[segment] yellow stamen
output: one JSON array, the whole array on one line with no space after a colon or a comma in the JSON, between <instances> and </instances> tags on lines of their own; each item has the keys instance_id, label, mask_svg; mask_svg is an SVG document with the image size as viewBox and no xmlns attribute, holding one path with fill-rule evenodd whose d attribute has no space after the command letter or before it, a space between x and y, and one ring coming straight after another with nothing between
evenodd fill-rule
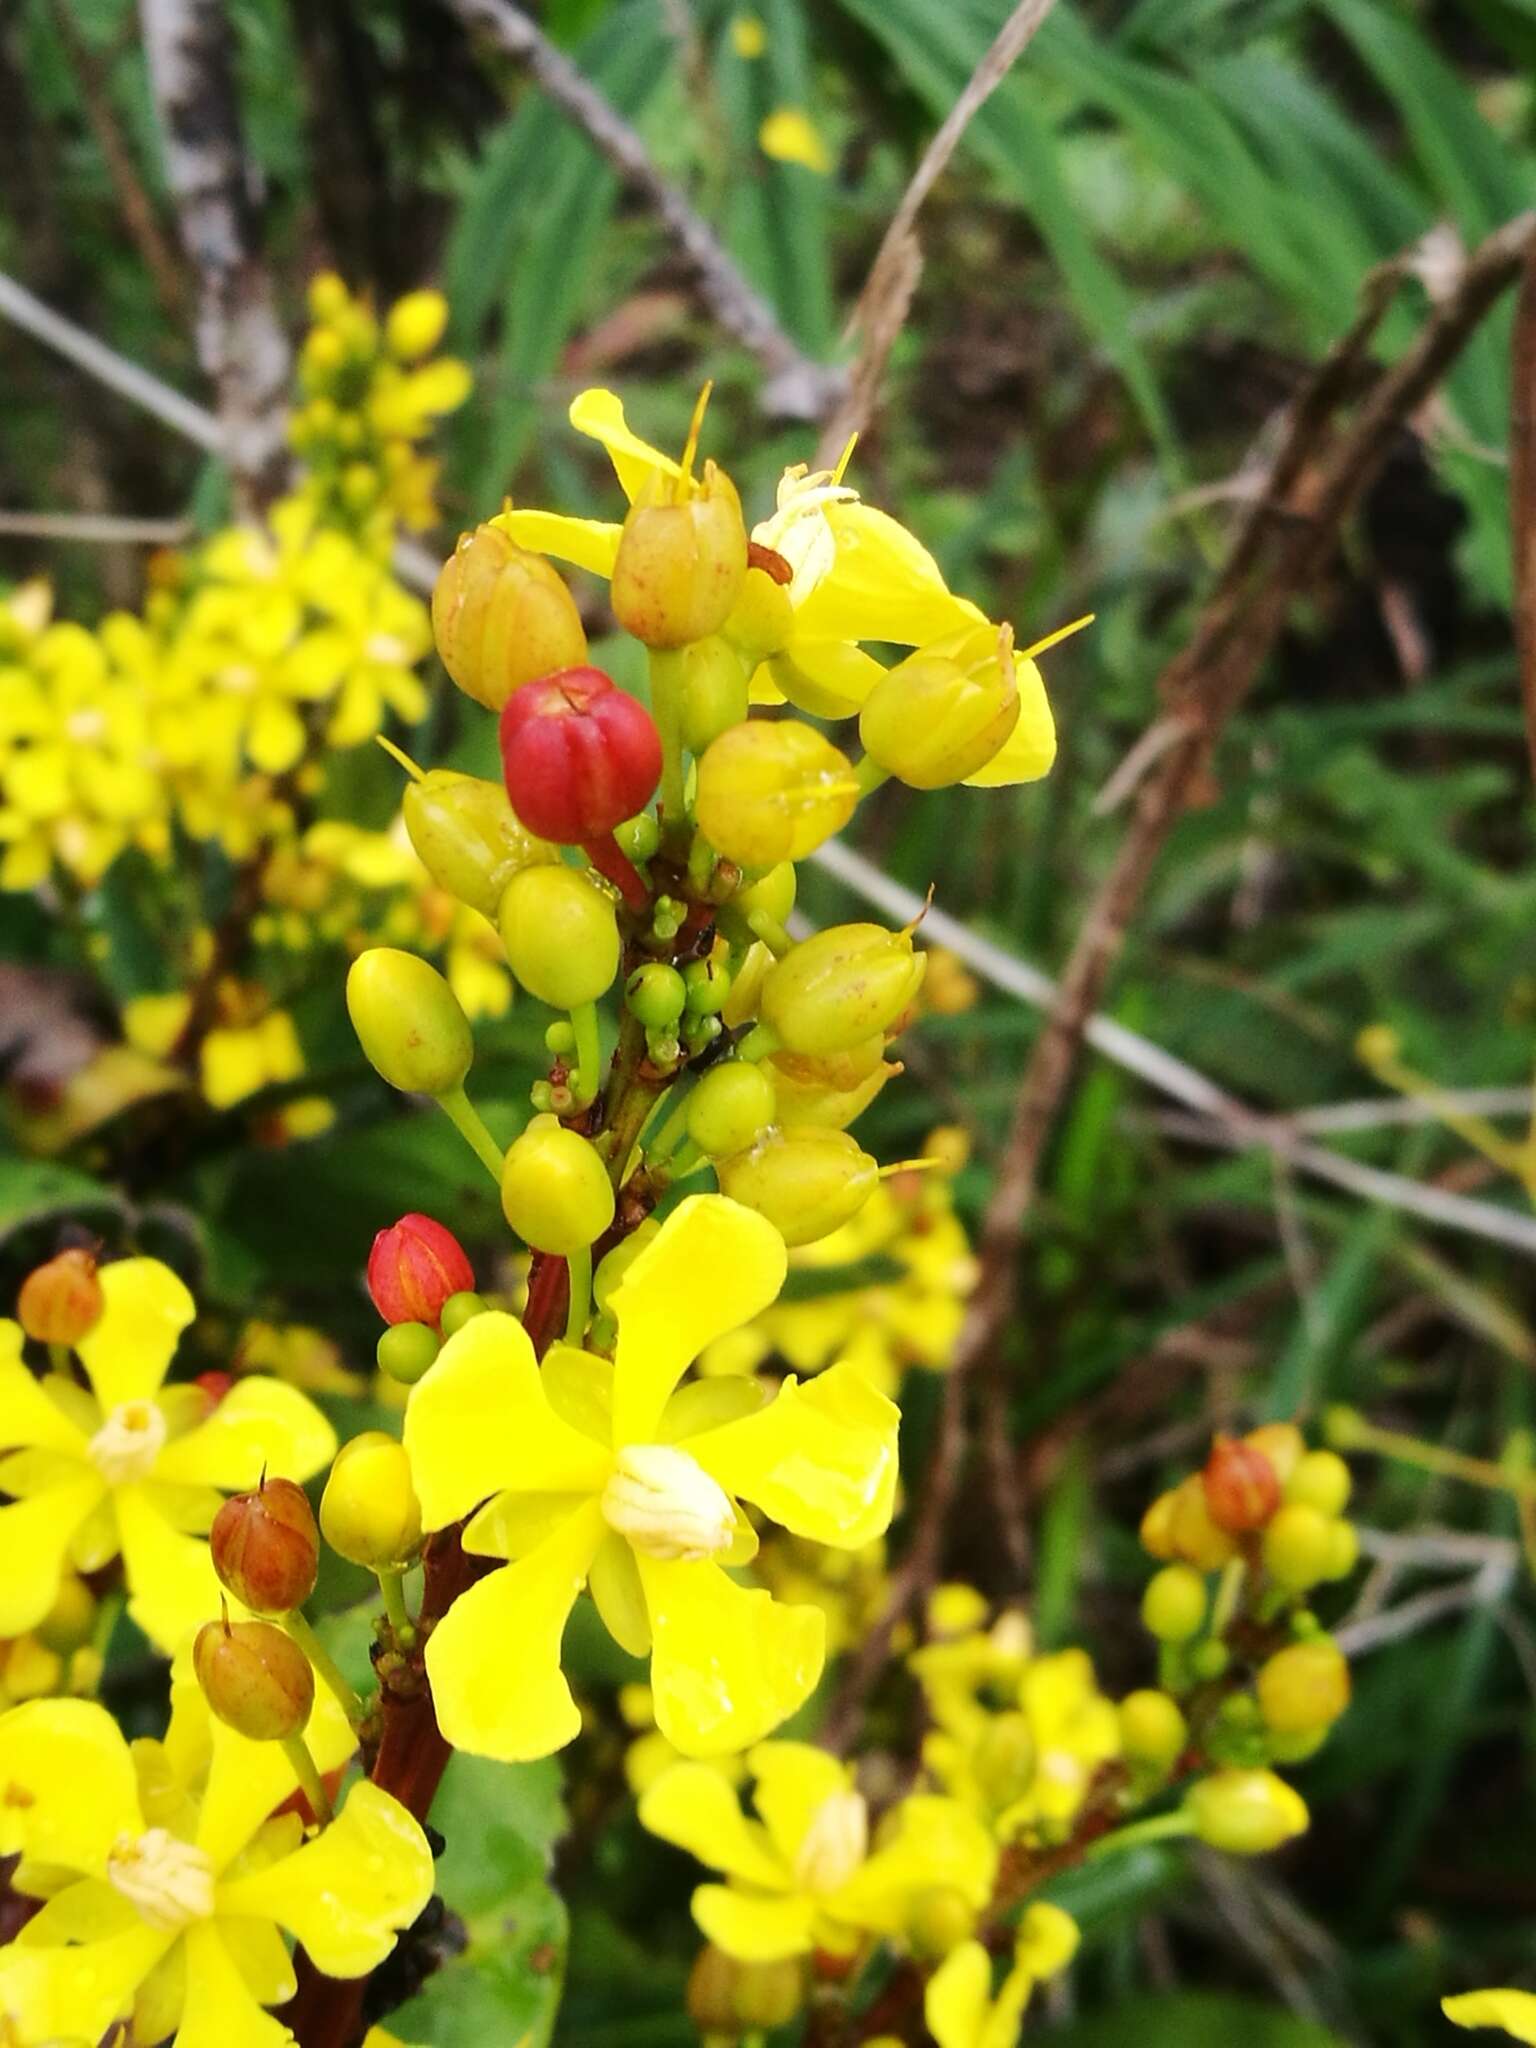
<instances>
[{"instance_id":1,"label":"yellow stamen","mask_svg":"<svg viewBox=\"0 0 1536 2048\"><path fill-rule=\"evenodd\" d=\"M423 782L426 774L404 751L381 733L374 736L378 745L411 775L416 782Z\"/></svg>"},{"instance_id":2,"label":"yellow stamen","mask_svg":"<svg viewBox=\"0 0 1536 2048\"><path fill-rule=\"evenodd\" d=\"M703 386L693 412L682 456L677 492L677 502L684 502L691 490L693 465L697 454L704 416L712 393L713 381L708 379Z\"/></svg>"},{"instance_id":3,"label":"yellow stamen","mask_svg":"<svg viewBox=\"0 0 1536 2048\"><path fill-rule=\"evenodd\" d=\"M1061 627L1019 652L1020 658L1031 659L1076 634L1095 621L1096 615L1091 613L1082 616L1068 624Z\"/></svg>"},{"instance_id":4,"label":"yellow stamen","mask_svg":"<svg viewBox=\"0 0 1536 2048\"><path fill-rule=\"evenodd\" d=\"M850 463L860 436L856 432L850 435L831 474L831 483L839 486Z\"/></svg>"}]
</instances>

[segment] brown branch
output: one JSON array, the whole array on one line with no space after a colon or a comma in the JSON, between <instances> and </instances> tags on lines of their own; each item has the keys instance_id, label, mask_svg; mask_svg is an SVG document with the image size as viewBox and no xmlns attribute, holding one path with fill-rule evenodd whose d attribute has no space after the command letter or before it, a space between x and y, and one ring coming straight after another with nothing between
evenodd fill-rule
<instances>
[{"instance_id":1,"label":"brown branch","mask_svg":"<svg viewBox=\"0 0 1536 2048\"><path fill-rule=\"evenodd\" d=\"M948 165L973 118L1012 68L1050 12L1055 0L1019 0L925 150L889 222L848 325L863 337L842 401L824 429L815 466L834 463L850 437L863 431L873 415L891 351L908 315L922 269L921 250L915 230L921 208Z\"/></svg>"},{"instance_id":2,"label":"brown branch","mask_svg":"<svg viewBox=\"0 0 1536 2048\"><path fill-rule=\"evenodd\" d=\"M1527 248L1524 272L1517 303L1512 346L1511 483L1511 516L1513 559L1514 609L1523 710L1532 765L1536 774L1536 244Z\"/></svg>"},{"instance_id":3,"label":"brown branch","mask_svg":"<svg viewBox=\"0 0 1536 2048\"><path fill-rule=\"evenodd\" d=\"M198 282L197 346L200 362L215 388L224 457L245 510L257 513L283 488L289 468L283 430L291 356L259 249L253 174L244 150L229 19L221 0L141 0L139 9L169 186L178 209L182 238Z\"/></svg>"},{"instance_id":4,"label":"brown branch","mask_svg":"<svg viewBox=\"0 0 1536 2048\"><path fill-rule=\"evenodd\" d=\"M570 117L626 183L646 200L693 270L703 299L717 322L753 354L767 373L764 407L775 416L814 420L824 417L844 388L843 372L805 356L781 326L771 306L749 282L683 193L658 170L642 137L512 0L445 0L467 27L483 31L501 52L523 64L546 95Z\"/></svg>"}]
</instances>

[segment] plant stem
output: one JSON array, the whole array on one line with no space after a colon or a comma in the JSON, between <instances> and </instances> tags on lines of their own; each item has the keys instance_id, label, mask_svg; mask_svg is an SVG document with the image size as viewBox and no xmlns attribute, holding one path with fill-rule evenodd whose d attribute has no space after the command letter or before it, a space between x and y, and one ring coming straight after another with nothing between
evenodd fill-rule
<instances>
[{"instance_id":1,"label":"plant stem","mask_svg":"<svg viewBox=\"0 0 1536 2048\"><path fill-rule=\"evenodd\" d=\"M682 1139L686 1129L689 1091L683 1090L680 1098L672 1107L646 1152L648 1163L665 1164Z\"/></svg>"},{"instance_id":2,"label":"plant stem","mask_svg":"<svg viewBox=\"0 0 1536 2048\"><path fill-rule=\"evenodd\" d=\"M414 1644L416 1632L405 1603L403 1585L403 1572L397 1569L383 1568L375 1572L381 1591L386 1618L400 1648L408 1649Z\"/></svg>"},{"instance_id":3,"label":"plant stem","mask_svg":"<svg viewBox=\"0 0 1536 2048\"><path fill-rule=\"evenodd\" d=\"M504 1161L502 1153L461 1086L435 1098L438 1104L486 1168L499 1187Z\"/></svg>"},{"instance_id":4,"label":"plant stem","mask_svg":"<svg viewBox=\"0 0 1536 2048\"><path fill-rule=\"evenodd\" d=\"M593 1265L591 1247L587 1246L568 1254L566 1263L569 1275L569 1299L565 1335L566 1343L579 1347L582 1343L591 1309L592 1277Z\"/></svg>"},{"instance_id":5,"label":"plant stem","mask_svg":"<svg viewBox=\"0 0 1536 2048\"><path fill-rule=\"evenodd\" d=\"M282 1739L282 1747L294 1770L300 1788L308 1800L317 1822L323 1827L332 1819L331 1803L322 1779L301 1733L295 1733Z\"/></svg>"},{"instance_id":6,"label":"plant stem","mask_svg":"<svg viewBox=\"0 0 1536 2048\"><path fill-rule=\"evenodd\" d=\"M338 1701L352 1727L356 1729L361 1726L365 1713L362 1701L323 1646L312 1626L300 1610L295 1609L280 1617L280 1624L305 1654L320 1677Z\"/></svg>"},{"instance_id":7,"label":"plant stem","mask_svg":"<svg viewBox=\"0 0 1536 2048\"><path fill-rule=\"evenodd\" d=\"M53 1371L65 1377L69 1376L72 1370L71 1359L71 1346L61 1343L49 1343L47 1348L50 1365Z\"/></svg>"},{"instance_id":8,"label":"plant stem","mask_svg":"<svg viewBox=\"0 0 1536 2048\"><path fill-rule=\"evenodd\" d=\"M596 1002L590 1001L571 1010L569 1015L576 1042L576 1093L578 1104L584 1106L595 1100L601 1084L601 1047Z\"/></svg>"},{"instance_id":9,"label":"plant stem","mask_svg":"<svg viewBox=\"0 0 1536 2048\"><path fill-rule=\"evenodd\" d=\"M883 768L866 753L854 768L854 779L857 786L860 799L871 794L889 780L891 771Z\"/></svg>"},{"instance_id":10,"label":"plant stem","mask_svg":"<svg viewBox=\"0 0 1536 2048\"><path fill-rule=\"evenodd\" d=\"M1086 1849L1084 1860L1091 1861L1113 1853L1154 1841L1186 1837L1194 1832L1193 1822L1181 1808L1135 1822L1101 1837Z\"/></svg>"},{"instance_id":11,"label":"plant stem","mask_svg":"<svg viewBox=\"0 0 1536 2048\"><path fill-rule=\"evenodd\" d=\"M685 677L684 656L679 650L651 650L649 658L652 715L662 742L663 764L660 792L660 812L664 845L676 846L685 819L686 807L681 726Z\"/></svg>"}]
</instances>

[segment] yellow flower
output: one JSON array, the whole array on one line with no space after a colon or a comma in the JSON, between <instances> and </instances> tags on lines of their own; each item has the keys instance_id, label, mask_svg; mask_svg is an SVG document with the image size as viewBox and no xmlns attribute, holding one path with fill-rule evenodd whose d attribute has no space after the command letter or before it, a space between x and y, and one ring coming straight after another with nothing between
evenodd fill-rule
<instances>
[{"instance_id":1,"label":"yellow flower","mask_svg":"<svg viewBox=\"0 0 1536 2048\"><path fill-rule=\"evenodd\" d=\"M404 1431L426 1529L440 1528L481 1506L464 1532L466 1549L511 1560L462 1596L430 1636L426 1655L440 1727L454 1746L515 1761L549 1754L575 1737L581 1718L560 1668L560 1637L583 1584L615 1639L635 1656L650 1654L657 1727L684 1754L705 1757L743 1748L780 1723L807 1698L822 1671L824 1623L817 1610L779 1606L766 1592L740 1586L723 1567L748 1562L758 1541L737 1500L744 1497L791 1531L842 1548L859 1548L887 1528L895 1489L897 1411L855 1373L835 1368L804 1387L789 1378L771 1401L753 1383L733 1378L678 1385L705 1345L759 1312L783 1284L784 1241L761 1217L718 1195L686 1199L627 1270L610 1303L619 1328L614 1362L557 1346L539 1369L523 1326L502 1313L480 1314L454 1336L410 1396Z\"/></svg>"},{"instance_id":2,"label":"yellow flower","mask_svg":"<svg viewBox=\"0 0 1536 2048\"><path fill-rule=\"evenodd\" d=\"M274 1010L250 1025L216 1027L208 1032L200 1049L200 1081L205 1098L214 1108L226 1108L265 1087L295 1078L304 1072L304 1061L293 1020L285 1010Z\"/></svg>"},{"instance_id":3,"label":"yellow flower","mask_svg":"<svg viewBox=\"0 0 1536 2048\"><path fill-rule=\"evenodd\" d=\"M678 1751L655 1726L654 1702L649 1685L633 1681L620 1687L617 1702L623 1723L637 1733L625 1751L623 1765L626 1783L637 1799L664 1773L682 1760ZM726 1784L739 1785L745 1776L746 1764L739 1755L729 1754L710 1759L706 1767L719 1773Z\"/></svg>"},{"instance_id":4,"label":"yellow flower","mask_svg":"<svg viewBox=\"0 0 1536 2048\"><path fill-rule=\"evenodd\" d=\"M736 54L749 61L759 58L767 48L767 34L761 19L755 14L744 12L734 16L730 25L731 42Z\"/></svg>"},{"instance_id":5,"label":"yellow flower","mask_svg":"<svg viewBox=\"0 0 1536 2048\"><path fill-rule=\"evenodd\" d=\"M803 109L784 107L770 112L760 125L758 140L764 154L776 160L796 164L824 176L832 170L832 157L822 136Z\"/></svg>"},{"instance_id":6,"label":"yellow flower","mask_svg":"<svg viewBox=\"0 0 1536 2048\"><path fill-rule=\"evenodd\" d=\"M193 1299L177 1276L156 1260L135 1258L104 1266L98 1275L106 1302L100 1320L77 1347L91 1391L56 1373L36 1381L22 1362L20 1329L0 1322L0 1490L16 1497L0 1509L0 1636L15 1636L35 1626L53 1605L65 1568L96 1572L121 1551L133 1618L164 1650L175 1651L189 1631L218 1611L219 1589L205 1538L223 1494L255 1485L262 1471L301 1480L325 1466L335 1449L334 1431L310 1400L274 1379L244 1378L208 1415L202 1388L162 1385L181 1332L195 1315Z\"/></svg>"},{"instance_id":7,"label":"yellow flower","mask_svg":"<svg viewBox=\"0 0 1536 2048\"><path fill-rule=\"evenodd\" d=\"M759 1820L746 1819L731 1788L714 1772L697 1764L681 1763L648 1788L639 1805L644 1826L724 1874L728 1883L701 1885L692 1896L694 1919L711 1942L740 1961L768 1961L818 1950L852 1955L869 1935L900 1937L919 1901L936 1889L955 1890L978 1913L991 1897L997 1853L985 1830L953 1800L921 1795L906 1799L895 1811L871 1854L867 1808L848 1767L822 1749L794 1742L764 1742L747 1756Z\"/></svg>"},{"instance_id":8,"label":"yellow flower","mask_svg":"<svg viewBox=\"0 0 1536 2048\"><path fill-rule=\"evenodd\" d=\"M1453 2024L1465 2028L1499 2028L1518 2041L1536 2044L1536 1994L1510 1989L1487 1989L1442 1999L1442 2011Z\"/></svg>"},{"instance_id":9,"label":"yellow flower","mask_svg":"<svg viewBox=\"0 0 1536 2048\"><path fill-rule=\"evenodd\" d=\"M296 1936L318 1969L338 1977L362 1976L382 1962L433 1892L433 1855L419 1826L392 1797L367 1781L355 1784L336 1821L307 1843L297 1814L272 1815L296 1785L281 1745L249 1743L187 1704L183 1694L166 1743L128 1743L103 1708L79 1701L34 1702L0 1717L8 1796L0 1820L0 1850L23 1850L16 1887L45 1889L47 1901L0 1956L0 2014L18 2025L22 2041L99 2041L129 2018L136 2041L174 2040L182 2048L269 2048L287 2033L261 2010L292 1997L296 1982L282 1932ZM318 1709L308 1736L322 1771L339 1765L354 1744L341 1716Z\"/></svg>"},{"instance_id":10,"label":"yellow flower","mask_svg":"<svg viewBox=\"0 0 1536 2048\"><path fill-rule=\"evenodd\" d=\"M994 2000L991 1994L992 1962L981 1942L968 1941L951 1951L929 1982L925 1996L925 2021L939 2048L1013 2048L1020 2036L1025 2008L1036 1984L1063 1971L1075 1954L1080 1937L1076 1922L1061 1909L1043 1901L1027 1908L1021 1920L1012 1965Z\"/></svg>"}]
</instances>

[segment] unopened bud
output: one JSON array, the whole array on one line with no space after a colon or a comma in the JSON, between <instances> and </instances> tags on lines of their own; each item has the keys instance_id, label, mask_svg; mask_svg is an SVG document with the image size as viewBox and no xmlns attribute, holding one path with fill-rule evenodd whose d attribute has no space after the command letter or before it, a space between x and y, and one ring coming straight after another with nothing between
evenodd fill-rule
<instances>
[{"instance_id":1,"label":"unopened bud","mask_svg":"<svg viewBox=\"0 0 1536 2048\"><path fill-rule=\"evenodd\" d=\"M803 1075L794 1065L772 1058L765 1063L773 1081L776 1121L787 1130L813 1125L842 1131L860 1116L889 1081L904 1071L899 1063L881 1062L851 1087L839 1088Z\"/></svg>"},{"instance_id":2,"label":"unopened bud","mask_svg":"<svg viewBox=\"0 0 1536 2048\"><path fill-rule=\"evenodd\" d=\"M757 2034L786 2025L798 2013L804 2001L806 1972L803 1958L793 1957L766 1962L742 1962L710 1944L700 1951L690 1972L686 1994L687 2013L702 2035L735 2038L743 2034Z\"/></svg>"},{"instance_id":3,"label":"unopened bud","mask_svg":"<svg viewBox=\"0 0 1536 2048\"><path fill-rule=\"evenodd\" d=\"M761 1016L790 1051L813 1055L836 1054L889 1029L909 1006L922 981L927 959L913 948L910 931L892 931L875 924L857 923L832 927L795 946L766 976L760 1002Z\"/></svg>"},{"instance_id":4,"label":"unopened bud","mask_svg":"<svg viewBox=\"0 0 1536 2048\"><path fill-rule=\"evenodd\" d=\"M517 980L536 998L556 1008L572 1009L598 998L612 985L620 964L621 946L613 902L575 869L560 865L530 868L515 876L502 897L497 920L508 961Z\"/></svg>"},{"instance_id":5,"label":"unopened bud","mask_svg":"<svg viewBox=\"0 0 1536 2048\"><path fill-rule=\"evenodd\" d=\"M685 748L700 756L719 735L746 720L749 708L749 682L747 666L730 643L718 634L689 645L682 653L681 736Z\"/></svg>"},{"instance_id":6,"label":"unopened bud","mask_svg":"<svg viewBox=\"0 0 1536 2048\"><path fill-rule=\"evenodd\" d=\"M1143 1624L1158 1641L1169 1643L1183 1643L1195 1637L1204 1625L1207 1611L1207 1597L1204 1579L1191 1565L1173 1562L1156 1574L1145 1589L1141 1606Z\"/></svg>"},{"instance_id":7,"label":"unopened bud","mask_svg":"<svg viewBox=\"0 0 1536 2048\"><path fill-rule=\"evenodd\" d=\"M914 1902L907 1923L906 1934L918 1955L930 1958L942 1958L974 1932L977 1917L975 1907L956 1886L935 1886L920 1894Z\"/></svg>"},{"instance_id":8,"label":"unopened bud","mask_svg":"<svg viewBox=\"0 0 1536 2048\"><path fill-rule=\"evenodd\" d=\"M346 990L349 1013L363 1051L383 1079L398 1090L440 1096L461 1086L473 1060L473 1041L467 1017L447 981L422 958L393 948L373 947L360 954L349 970Z\"/></svg>"},{"instance_id":9,"label":"unopened bud","mask_svg":"<svg viewBox=\"0 0 1536 2048\"><path fill-rule=\"evenodd\" d=\"M213 1521L209 1540L213 1564L222 1584L245 1607L258 1614L281 1614L302 1606L314 1588L318 1566L319 1540L314 1515L303 1489L290 1479L265 1479L257 1490L232 1496L223 1503Z\"/></svg>"},{"instance_id":10,"label":"unopened bud","mask_svg":"<svg viewBox=\"0 0 1536 2048\"><path fill-rule=\"evenodd\" d=\"M1202 1475L1207 1510L1217 1527L1233 1536L1262 1528L1280 1504L1280 1486L1274 1468L1264 1453L1245 1441L1222 1435L1216 1438Z\"/></svg>"},{"instance_id":11,"label":"unopened bud","mask_svg":"<svg viewBox=\"0 0 1536 2048\"><path fill-rule=\"evenodd\" d=\"M419 1547L422 1533L420 1511L414 1491L408 1458L403 1446L383 1432L370 1430L349 1441L336 1456L321 1500L320 1526L328 1545L347 1560L376 1571L396 1569L409 1562Z\"/></svg>"},{"instance_id":12,"label":"unopened bud","mask_svg":"<svg viewBox=\"0 0 1536 2048\"><path fill-rule=\"evenodd\" d=\"M1331 1726L1348 1707L1351 1691L1348 1664L1333 1641L1322 1636L1288 1645L1269 1658L1257 1673L1256 1687L1259 1706L1266 1725L1280 1735L1298 1735Z\"/></svg>"},{"instance_id":13,"label":"unopened bud","mask_svg":"<svg viewBox=\"0 0 1536 2048\"><path fill-rule=\"evenodd\" d=\"M1268 1574L1281 1586L1293 1592L1305 1592L1330 1576L1330 1562L1333 1554L1332 1531L1336 1525L1333 1519L1311 1506L1299 1503L1282 1505L1266 1527L1263 1538L1263 1561Z\"/></svg>"},{"instance_id":14,"label":"unopened bud","mask_svg":"<svg viewBox=\"0 0 1536 2048\"><path fill-rule=\"evenodd\" d=\"M516 815L502 786L484 779L435 769L407 786L401 804L407 832L424 867L439 886L486 917L494 919L509 881L525 868L557 862L557 848L530 832Z\"/></svg>"},{"instance_id":15,"label":"unopened bud","mask_svg":"<svg viewBox=\"0 0 1536 2048\"><path fill-rule=\"evenodd\" d=\"M104 1298L94 1257L82 1248L63 1251L27 1275L19 1291L16 1313L24 1333L40 1343L74 1346L93 1328L102 1313Z\"/></svg>"},{"instance_id":16,"label":"unopened bud","mask_svg":"<svg viewBox=\"0 0 1536 2048\"><path fill-rule=\"evenodd\" d=\"M1237 1553L1234 1539L1213 1520L1208 1504L1202 1474L1196 1473L1186 1478L1174 1491L1170 1522L1170 1531L1175 1554L1203 1571L1216 1570Z\"/></svg>"},{"instance_id":17,"label":"unopened bud","mask_svg":"<svg viewBox=\"0 0 1536 2048\"><path fill-rule=\"evenodd\" d=\"M1265 1423L1247 1433L1242 1441L1267 1458L1283 1488L1306 1449L1305 1438L1295 1425L1287 1423Z\"/></svg>"},{"instance_id":18,"label":"unopened bud","mask_svg":"<svg viewBox=\"0 0 1536 2048\"><path fill-rule=\"evenodd\" d=\"M699 826L716 852L746 868L800 860L847 824L857 803L858 786L847 758L815 729L800 722L749 719L720 734L698 762L695 808Z\"/></svg>"},{"instance_id":19,"label":"unopened bud","mask_svg":"<svg viewBox=\"0 0 1536 2048\"><path fill-rule=\"evenodd\" d=\"M878 765L912 787L927 790L950 786L977 772L999 752L1017 724L1020 708L1010 628L981 624L919 649L885 674L870 693L860 712L859 731L866 751Z\"/></svg>"},{"instance_id":20,"label":"unopened bud","mask_svg":"<svg viewBox=\"0 0 1536 2048\"><path fill-rule=\"evenodd\" d=\"M404 363L414 362L433 351L442 340L448 321L448 304L442 293L432 289L422 289L404 295L391 306L386 317L384 331L386 346L391 354Z\"/></svg>"},{"instance_id":21,"label":"unopened bud","mask_svg":"<svg viewBox=\"0 0 1536 2048\"><path fill-rule=\"evenodd\" d=\"M626 982L625 989L626 1006L639 1022L653 1030L664 1030L676 1024L684 1010L687 997L687 986L681 973L671 964L652 960L635 969Z\"/></svg>"},{"instance_id":22,"label":"unopened bud","mask_svg":"<svg viewBox=\"0 0 1536 2048\"><path fill-rule=\"evenodd\" d=\"M747 1149L775 1116L775 1087L757 1064L736 1059L718 1065L700 1078L687 1102L687 1126L689 1138L710 1158L727 1157Z\"/></svg>"},{"instance_id":23,"label":"unopened bud","mask_svg":"<svg viewBox=\"0 0 1536 2048\"><path fill-rule=\"evenodd\" d=\"M1140 1689L1120 1700L1118 1711L1122 1751L1127 1758L1161 1772L1170 1769L1184 1749L1188 1734L1185 1718L1175 1701L1167 1693L1153 1689Z\"/></svg>"},{"instance_id":24,"label":"unopened bud","mask_svg":"<svg viewBox=\"0 0 1536 2048\"><path fill-rule=\"evenodd\" d=\"M1185 1796L1184 1807L1201 1842L1237 1856L1265 1854L1306 1830L1309 1819L1305 1803L1293 1788L1268 1770L1225 1770L1199 1781Z\"/></svg>"},{"instance_id":25,"label":"unopened bud","mask_svg":"<svg viewBox=\"0 0 1536 2048\"><path fill-rule=\"evenodd\" d=\"M485 707L498 712L521 683L584 663L588 644L573 597L560 575L545 558L521 547L492 523L463 536L440 574L431 600L434 634L444 665L459 688Z\"/></svg>"},{"instance_id":26,"label":"unopened bud","mask_svg":"<svg viewBox=\"0 0 1536 2048\"><path fill-rule=\"evenodd\" d=\"M376 1361L380 1371L400 1384L410 1385L421 1379L436 1360L440 1347L437 1331L422 1323L402 1322L388 1327L379 1338L376 1348ZM445 1318L450 1304L445 1304ZM451 1296L450 1303L460 1297Z\"/></svg>"},{"instance_id":27,"label":"unopened bud","mask_svg":"<svg viewBox=\"0 0 1536 2048\"><path fill-rule=\"evenodd\" d=\"M605 1163L589 1140L550 1118L536 1117L506 1152L501 1185L502 1207L511 1228L533 1249L564 1257L587 1248L608 1229L615 1212L615 1198Z\"/></svg>"},{"instance_id":28,"label":"unopened bud","mask_svg":"<svg viewBox=\"0 0 1536 2048\"><path fill-rule=\"evenodd\" d=\"M419 1323L437 1327L445 1301L457 1292L474 1290L474 1272L467 1255L451 1232L429 1216L413 1212L376 1234L367 1265L367 1286L375 1308L387 1324Z\"/></svg>"},{"instance_id":29,"label":"unopened bud","mask_svg":"<svg viewBox=\"0 0 1536 2048\"><path fill-rule=\"evenodd\" d=\"M608 834L646 806L661 775L662 751L658 731L647 710L596 667L572 666L523 684L507 699L500 718L500 742L507 793L517 815L535 832L560 844L582 845Z\"/></svg>"},{"instance_id":30,"label":"unopened bud","mask_svg":"<svg viewBox=\"0 0 1536 2048\"><path fill-rule=\"evenodd\" d=\"M281 1629L266 1621L229 1622L222 1620L205 1623L196 1637L193 1650L194 1673L214 1715L251 1741L278 1741L303 1732L313 1707L315 1683L312 1668L301 1650Z\"/></svg>"},{"instance_id":31,"label":"unopened bud","mask_svg":"<svg viewBox=\"0 0 1536 2048\"><path fill-rule=\"evenodd\" d=\"M766 1217L792 1247L810 1243L828 1235L862 1210L878 1183L879 1165L846 1132L809 1126L789 1131L770 1125L747 1150L717 1164L717 1177L723 1193Z\"/></svg>"},{"instance_id":32,"label":"unopened bud","mask_svg":"<svg viewBox=\"0 0 1536 2048\"><path fill-rule=\"evenodd\" d=\"M1328 1516L1339 1516L1349 1501L1352 1486L1351 1475L1345 1462L1333 1451L1323 1449L1309 1452L1300 1459L1284 1485L1285 1503L1309 1506Z\"/></svg>"},{"instance_id":33,"label":"unopened bud","mask_svg":"<svg viewBox=\"0 0 1536 2048\"><path fill-rule=\"evenodd\" d=\"M721 630L724 636L739 650L747 667L753 668L783 648L793 634L795 619L789 586L793 579L792 566L781 556L757 543L749 543L749 565L734 607Z\"/></svg>"},{"instance_id":34,"label":"unopened bud","mask_svg":"<svg viewBox=\"0 0 1536 2048\"><path fill-rule=\"evenodd\" d=\"M678 484L658 471L627 514L611 580L611 603L618 624L651 649L676 649L719 632L734 608L747 570L748 540L735 485L713 462L706 462L702 478L685 502L665 502Z\"/></svg>"},{"instance_id":35,"label":"unopened bud","mask_svg":"<svg viewBox=\"0 0 1536 2048\"><path fill-rule=\"evenodd\" d=\"M35 1634L46 1648L61 1655L68 1655L90 1640L96 1620L97 1602L83 1579L72 1571L62 1575L52 1607L36 1626Z\"/></svg>"}]
</instances>

